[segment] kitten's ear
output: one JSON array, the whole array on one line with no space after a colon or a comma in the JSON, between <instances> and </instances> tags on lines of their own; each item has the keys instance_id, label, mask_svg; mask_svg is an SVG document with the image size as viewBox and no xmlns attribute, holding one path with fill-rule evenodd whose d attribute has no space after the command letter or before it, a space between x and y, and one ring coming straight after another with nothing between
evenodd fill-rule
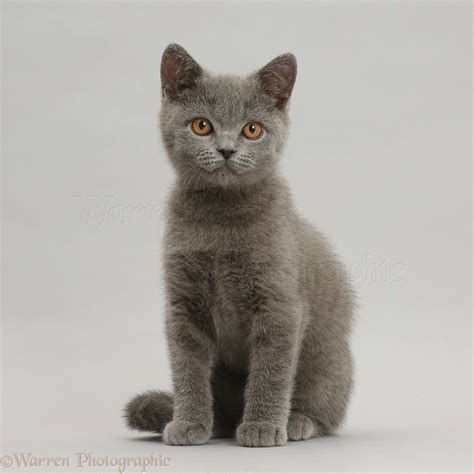
<instances>
[{"instance_id":1,"label":"kitten's ear","mask_svg":"<svg viewBox=\"0 0 474 474\"><path fill-rule=\"evenodd\" d=\"M291 95L296 78L297 70L297 64L296 57L290 53L278 56L258 71L256 74L262 85L264 93L274 99L277 108L282 109L285 107Z\"/></svg>"},{"instance_id":2,"label":"kitten's ear","mask_svg":"<svg viewBox=\"0 0 474 474\"><path fill-rule=\"evenodd\" d=\"M173 99L178 99L183 91L194 86L198 77L204 72L199 65L187 52L184 48L177 44L168 45L163 54L161 64L161 76L162 94Z\"/></svg>"}]
</instances>

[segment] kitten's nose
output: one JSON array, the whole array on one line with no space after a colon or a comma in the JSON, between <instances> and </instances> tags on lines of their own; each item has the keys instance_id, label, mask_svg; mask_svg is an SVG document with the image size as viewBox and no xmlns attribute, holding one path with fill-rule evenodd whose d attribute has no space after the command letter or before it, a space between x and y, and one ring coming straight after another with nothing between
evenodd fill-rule
<instances>
[{"instance_id":1,"label":"kitten's nose","mask_svg":"<svg viewBox=\"0 0 474 474\"><path fill-rule=\"evenodd\" d=\"M220 153L221 153L225 160L228 160L236 151L236 150L224 148L220 148L216 150Z\"/></svg>"}]
</instances>

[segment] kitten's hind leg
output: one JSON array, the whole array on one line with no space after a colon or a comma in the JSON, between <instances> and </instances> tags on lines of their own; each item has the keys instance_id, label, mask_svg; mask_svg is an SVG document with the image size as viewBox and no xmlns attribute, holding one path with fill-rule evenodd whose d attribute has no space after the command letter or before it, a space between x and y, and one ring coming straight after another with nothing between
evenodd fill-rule
<instances>
[{"instance_id":1,"label":"kitten's hind leg","mask_svg":"<svg viewBox=\"0 0 474 474\"><path fill-rule=\"evenodd\" d=\"M352 386L352 362L348 346L340 343L337 347L322 348L312 344L302 348L291 406L293 420L288 425L289 437L291 426L293 437L301 439L314 436L332 434L338 429L344 420ZM313 424L313 431L310 427L310 420Z\"/></svg>"}]
</instances>

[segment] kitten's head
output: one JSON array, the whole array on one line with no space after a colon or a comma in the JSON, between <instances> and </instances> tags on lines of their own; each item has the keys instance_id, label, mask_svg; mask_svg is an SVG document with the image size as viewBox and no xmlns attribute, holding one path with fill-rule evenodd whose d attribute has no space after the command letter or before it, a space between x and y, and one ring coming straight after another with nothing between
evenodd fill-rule
<instances>
[{"instance_id":1,"label":"kitten's head","mask_svg":"<svg viewBox=\"0 0 474 474\"><path fill-rule=\"evenodd\" d=\"M172 44L165 49L161 63L162 103L160 118L162 137L170 159L182 182L195 188L214 186L235 186L253 183L274 172L278 157L286 138L288 123L287 107L296 77L296 59L291 53L279 56L255 73L247 77L208 74L180 45Z\"/></svg>"}]
</instances>

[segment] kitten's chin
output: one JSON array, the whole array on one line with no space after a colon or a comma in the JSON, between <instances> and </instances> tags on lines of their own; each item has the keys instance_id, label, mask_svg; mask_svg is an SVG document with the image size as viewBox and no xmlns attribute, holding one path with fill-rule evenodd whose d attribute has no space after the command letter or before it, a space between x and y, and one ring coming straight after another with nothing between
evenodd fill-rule
<instances>
[{"instance_id":1,"label":"kitten's chin","mask_svg":"<svg viewBox=\"0 0 474 474\"><path fill-rule=\"evenodd\" d=\"M224 165L215 170L207 173L207 178L206 180L210 185L224 187L228 187L238 185L241 180L239 175L228 167Z\"/></svg>"}]
</instances>

